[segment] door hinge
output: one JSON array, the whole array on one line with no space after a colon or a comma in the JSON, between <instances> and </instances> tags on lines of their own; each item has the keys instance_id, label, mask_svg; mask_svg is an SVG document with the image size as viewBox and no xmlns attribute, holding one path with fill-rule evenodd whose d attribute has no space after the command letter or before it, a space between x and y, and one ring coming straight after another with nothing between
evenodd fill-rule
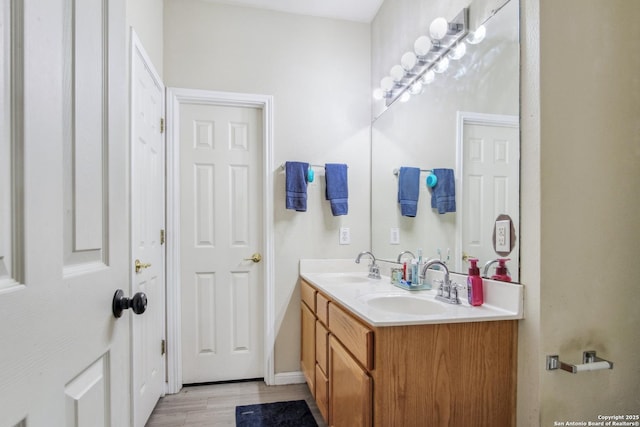
<instances>
[{"instance_id":1,"label":"door hinge","mask_svg":"<svg viewBox=\"0 0 640 427\"><path fill-rule=\"evenodd\" d=\"M162 229L160 231L160 243L161 245L165 243L165 231L166 230Z\"/></svg>"},{"instance_id":2,"label":"door hinge","mask_svg":"<svg viewBox=\"0 0 640 427\"><path fill-rule=\"evenodd\" d=\"M166 352L166 340L163 339L161 342L161 355L164 355Z\"/></svg>"},{"instance_id":3,"label":"door hinge","mask_svg":"<svg viewBox=\"0 0 640 427\"><path fill-rule=\"evenodd\" d=\"M165 125L165 123L164 118L160 118L160 133L164 133Z\"/></svg>"}]
</instances>

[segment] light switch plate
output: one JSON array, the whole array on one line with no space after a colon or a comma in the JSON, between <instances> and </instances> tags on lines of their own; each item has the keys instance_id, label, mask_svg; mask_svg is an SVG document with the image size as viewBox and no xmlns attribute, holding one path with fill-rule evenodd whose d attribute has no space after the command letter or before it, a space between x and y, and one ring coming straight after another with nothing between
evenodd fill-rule
<instances>
[{"instance_id":1,"label":"light switch plate","mask_svg":"<svg viewBox=\"0 0 640 427\"><path fill-rule=\"evenodd\" d=\"M511 240L510 233L511 224L509 220L500 220L496 222L496 234L495 251L499 253L502 252L510 252L511 250L510 244Z\"/></svg>"},{"instance_id":2,"label":"light switch plate","mask_svg":"<svg viewBox=\"0 0 640 427\"><path fill-rule=\"evenodd\" d=\"M342 227L340 228L339 241L340 245L348 245L351 243L350 234L350 228L346 227Z\"/></svg>"},{"instance_id":3,"label":"light switch plate","mask_svg":"<svg viewBox=\"0 0 640 427\"><path fill-rule=\"evenodd\" d=\"M399 245L400 243L400 235L399 228L393 226L390 230L390 244L395 245Z\"/></svg>"}]
</instances>

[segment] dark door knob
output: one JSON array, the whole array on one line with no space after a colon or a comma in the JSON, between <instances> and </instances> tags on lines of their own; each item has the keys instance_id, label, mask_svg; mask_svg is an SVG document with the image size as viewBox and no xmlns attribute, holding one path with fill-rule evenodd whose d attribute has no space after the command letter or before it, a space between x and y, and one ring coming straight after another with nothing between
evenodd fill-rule
<instances>
[{"instance_id":1,"label":"dark door knob","mask_svg":"<svg viewBox=\"0 0 640 427\"><path fill-rule=\"evenodd\" d=\"M136 293L132 298L125 297L123 290L119 289L115 292L112 304L112 310L115 317L119 319L122 315L123 310L131 308L135 314L141 314L145 312L147 305L147 298L145 293L141 292Z\"/></svg>"}]
</instances>

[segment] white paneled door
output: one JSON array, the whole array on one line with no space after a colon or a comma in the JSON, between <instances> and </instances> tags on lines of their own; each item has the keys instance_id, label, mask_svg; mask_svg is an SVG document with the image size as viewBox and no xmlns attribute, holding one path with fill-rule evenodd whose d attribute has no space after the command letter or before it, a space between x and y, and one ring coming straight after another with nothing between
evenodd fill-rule
<instances>
[{"instance_id":1,"label":"white paneled door","mask_svg":"<svg viewBox=\"0 0 640 427\"><path fill-rule=\"evenodd\" d=\"M165 380L165 260L164 252L165 212L164 159L165 155L163 129L164 99L164 86L136 35L132 31L131 88L131 189L132 234L131 273L133 293L143 292L147 295L149 303L145 314L132 323L132 399L134 427L144 426L160 397L164 394Z\"/></svg>"},{"instance_id":2,"label":"white paneled door","mask_svg":"<svg viewBox=\"0 0 640 427\"><path fill-rule=\"evenodd\" d=\"M179 135L180 141L180 234L182 368L183 383L191 383L263 377L264 373L263 299L262 226L262 112L259 108L182 103L180 107Z\"/></svg>"},{"instance_id":3,"label":"white paneled door","mask_svg":"<svg viewBox=\"0 0 640 427\"><path fill-rule=\"evenodd\" d=\"M480 267L486 262L499 257L493 249L493 238L494 222L499 215L508 214L516 225L519 220L519 132L517 117L512 120L496 119L483 115L464 124L463 137L463 178L462 211L464 215L462 223L462 251L480 260ZM509 255L509 259L519 260L517 243L513 252ZM513 280L517 280L517 269L512 269Z\"/></svg>"},{"instance_id":4,"label":"white paneled door","mask_svg":"<svg viewBox=\"0 0 640 427\"><path fill-rule=\"evenodd\" d=\"M123 0L12 0L0 2L0 121L0 398L0 426L129 426L129 326L135 320L128 309L119 320L112 315L112 297L119 287L129 296L127 146L126 123L125 4Z\"/></svg>"}]
</instances>

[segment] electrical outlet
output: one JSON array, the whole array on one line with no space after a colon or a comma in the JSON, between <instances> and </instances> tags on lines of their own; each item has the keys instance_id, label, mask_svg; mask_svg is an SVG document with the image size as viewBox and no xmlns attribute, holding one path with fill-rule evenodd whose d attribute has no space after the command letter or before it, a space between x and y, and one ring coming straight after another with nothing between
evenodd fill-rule
<instances>
[{"instance_id":1,"label":"electrical outlet","mask_svg":"<svg viewBox=\"0 0 640 427\"><path fill-rule=\"evenodd\" d=\"M390 230L390 244L395 245L399 245L400 243L400 235L399 228L393 226Z\"/></svg>"},{"instance_id":2,"label":"electrical outlet","mask_svg":"<svg viewBox=\"0 0 640 427\"><path fill-rule=\"evenodd\" d=\"M346 227L342 227L340 228L339 241L340 245L348 245L351 243L350 234L350 228Z\"/></svg>"},{"instance_id":3,"label":"electrical outlet","mask_svg":"<svg viewBox=\"0 0 640 427\"><path fill-rule=\"evenodd\" d=\"M501 220L496 222L496 234L495 251L498 252L507 252L507 253L511 251L510 239L510 225L511 225L509 220Z\"/></svg>"}]
</instances>

